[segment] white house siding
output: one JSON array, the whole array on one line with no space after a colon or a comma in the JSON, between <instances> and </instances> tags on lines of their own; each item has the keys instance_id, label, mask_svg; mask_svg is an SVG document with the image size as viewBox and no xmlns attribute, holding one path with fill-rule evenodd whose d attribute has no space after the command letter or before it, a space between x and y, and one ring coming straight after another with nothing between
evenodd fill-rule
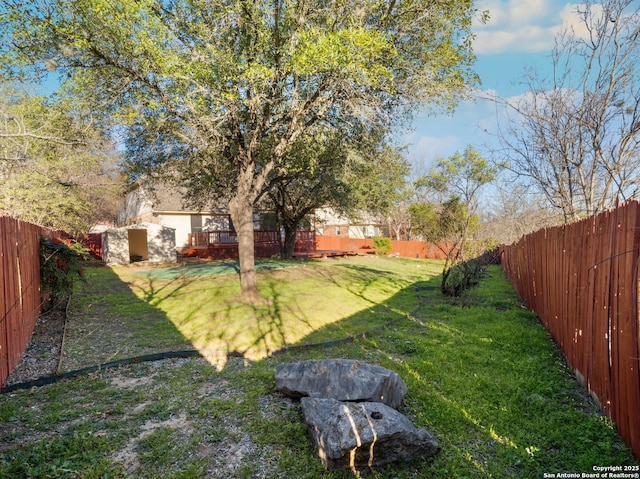
<instances>
[{"instance_id":1,"label":"white house siding","mask_svg":"<svg viewBox=\"0 0 640 479\"><path fill-rule=\"evenodd\" d=\"M364 239L371 238L378 235L375 226L371 225L349 225L349 231L348 236L351 238L355 238Z\"/></svg>"},{"instance_id":2,"label":"white house siding","mask_svg":"<svg viewBox=\"0 0 640 479\"><path fill-rule=\"evenodd\" d=\"M339 236L360 239L371 238L375 236L381 235L381 229L374 217L363 212L355 220L342 216L329 207L316 210L316 234L331 236Z\"/></svg>"},{"instance_id":3,"label":"white house siding","mask_svg":"<svg viewBox=\"0 0 640 479\"><path fill-rule=\"evenodd\" d=\"M119 225L124 225L135 219L153 213L153 204L151 200L145 197L144 193L140 187L128 192L118 209L118 216L117 220Z\"/></svg>"},{"instance_id":4,"label":"white house siding","mask_svg":"<svg viewBox=\"0 0 640 479\"><path fill-rule=\"evenodd\" d=\"M164 213L162 214L158 214L157 219L161 225L175 229L175 243L177 248L188 246L188 234L191 233L191 214L168 214Z\"/></svg>"},{"instance_id":5,"label":"white house siding","mask_svg":"<svg viewBox=\"0 0 640 479\"><path fill-rule=\"evenodd\" d=\"M200 231L192 231L192 224L191 220L194 213L172 213L166 212L157 214L157 219L159 224L175 229L176 235L176 248L182 248L188 246L188 237L189 233L195 233ZM231 229L229 217L226 215L211 215L201 214L202 231L228 231Z\"/></svg>"}]
</instances>

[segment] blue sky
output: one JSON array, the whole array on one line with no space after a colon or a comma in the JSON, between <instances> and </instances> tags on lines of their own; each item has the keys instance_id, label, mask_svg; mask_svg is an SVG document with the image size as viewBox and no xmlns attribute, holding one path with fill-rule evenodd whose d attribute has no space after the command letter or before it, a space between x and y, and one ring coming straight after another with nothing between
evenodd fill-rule
<instances>
[{"instance_id":1,"label":"blue sky","mask_svg":"<svg viewBox=\"0 0 640 479\"><path fill-rule=\"evenodd\" d=\"M555 36L563 27L570 24L579 30L579 25L575 12L576 5L562 0L478 0L475 5L480 11L489 10L491 18L486 24L475 23L473 30L476 36L474 47L477 58L475 69L482 81L481 90L488 93L495 92L503 98L511 98L527 91L519 81L528 66L548 71L551 64L550 55ZM461 102L453 115L429 115L425 113L416 116L413 130L400 139L409 145L408 158L414 164L428 165L441 157L447 157L458 151L462 152L469 143L483 152L483 146L494 140L490 133L496 129L496 108L494 103L486 100Z\"/></svg>"}]
</instances>

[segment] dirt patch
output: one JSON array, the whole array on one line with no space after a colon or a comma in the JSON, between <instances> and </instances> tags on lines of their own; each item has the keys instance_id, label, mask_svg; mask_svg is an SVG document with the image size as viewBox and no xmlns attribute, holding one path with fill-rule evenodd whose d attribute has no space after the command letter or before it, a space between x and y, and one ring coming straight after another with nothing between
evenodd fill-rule
<instances>
[{"instance_id":1,"label":"dirt patch","mask_svg":"<svg viewBox=\"0 0 640 479\"><path fill-rule=\"evenodd\" d=\"M130 378L114 377L109 380L110 384L115 387L122 388L134 388L151 384L153 381L153 376L149 376L145 377L138 377Z\"/></svg>"},{"instance_id":2,"label":"dirt patch","mask_svg":"<svg viewBox=\"0 0 640 479\"><path fill-rule=\"evenodd\" d=\"M221 479L234 476L236 472L242 465L246 458L258 454L259 447L251 438L248 434L233 426L228 426L229 435L229 439L212 447L209 447L207 451L199 451L210 455L211 461L207 477Z\"/></svg>"}]
</instances>

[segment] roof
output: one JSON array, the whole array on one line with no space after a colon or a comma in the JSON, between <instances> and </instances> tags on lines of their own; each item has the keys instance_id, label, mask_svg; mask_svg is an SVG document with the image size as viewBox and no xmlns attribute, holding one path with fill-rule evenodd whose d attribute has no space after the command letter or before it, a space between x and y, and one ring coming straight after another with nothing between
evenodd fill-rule
<instances>
[{"instance_id":1,"label":"roof","mask_svg":"<svg viewBox=\"0 0 640 479\"><path fill-rule=\"evenodd\" d=\"M159 224L146 222L141 222L143 223L138 223L124 226L115 228L111 228L106 231L124 230L139 229L143 229L158 230L163 229L176 230L174 228Z\"/></svg>"},{"instance_id":2,"label":"roof","mask_svg":"<svg viewBox=\"0 0 640 479\"><path fill-rule=\"evenodd\" d=\"M205 212L209 213L228 214L228 207L226 207L227 202L224 199L219 202L225 206L200 210L187 207L184 200L186 192L186 188L174 188L165 184L155 184L151 192L140 185L137 185L142 195L149 198L153 203L152 208L154 212L162 212L201 213Z\"/></svg>"}]
</instances>

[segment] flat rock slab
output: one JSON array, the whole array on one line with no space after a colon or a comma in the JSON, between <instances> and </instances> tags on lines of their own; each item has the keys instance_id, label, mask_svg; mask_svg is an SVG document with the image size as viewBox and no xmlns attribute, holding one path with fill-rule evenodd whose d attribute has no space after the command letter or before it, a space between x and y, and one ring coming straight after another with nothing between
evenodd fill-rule
<instances>
[{"instance_id":1,"label":"flat rock slab","mask_svg":"<svg viewBox=\"0 0 640 479\"><path fill-rule=\"evenodd\" d=\"M347 468L354 472L395 462L410 460L417 457L429 457L437 453L439 449L438 441L425 429L417 429L408 418L392 408L381 403L371 402L343 402L328 398L315 398L303 397L301 401L302 409L312 440L318 448L318 454L325 467L332 469Z\"/></svg>"},{"instance_id":2,"label":"flat rock slab","mask_svg":"<svg viewBox=\"0 0 640 479\"><path fill-rule=\"evenodd\" d=\"M400 406L407 392L407 386L398 374L385 368L360 362L356 360L339 359L313 360L278 365L275 372L276 387L279 391L295 398L309 397L316 398L330 398L342 401L359 401L380 402L394 408Z\"/></svg>"}]
</instances>

